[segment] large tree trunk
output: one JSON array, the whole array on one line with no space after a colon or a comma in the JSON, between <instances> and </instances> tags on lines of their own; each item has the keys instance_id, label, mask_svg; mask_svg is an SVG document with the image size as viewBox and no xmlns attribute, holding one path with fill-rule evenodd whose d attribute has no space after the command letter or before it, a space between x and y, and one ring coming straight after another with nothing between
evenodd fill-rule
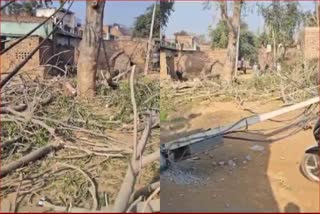
<instances>
[{"instance_id":1,"label":"large tree trunk","mask_svg":"<svg viewBox=\"0 0 320 214\"><path fill-rule=\"evenodd\" d=\"M86 22L82 38L80 45L80 55L78 60L77 77L77 92L79 97L85 98L89 98L95 96L96 90L96 77L98 57L98 53L102 27L103 23L103 12L105 4L105 1L86 1Z\"/></svg>"},{"instance_id":2,"label":"large tree trunk","mask_svg":"<svg viewBox=\"0 0 320 214\"><path fill-rule=\"evenodd\" d=\"M234 1L233 4L233 14L232 19L229 18L227 14L227 2L225 1L220 1L221 16L227 23L229 31L228 40L227 55L226 60L224 66L223 73L221 76L222 80L228 83L230 83L234 74L236 60L236 44L237 36L240 23L241 13L241 6L242 2L240 1Z\"/></svg>"}]
</instances>

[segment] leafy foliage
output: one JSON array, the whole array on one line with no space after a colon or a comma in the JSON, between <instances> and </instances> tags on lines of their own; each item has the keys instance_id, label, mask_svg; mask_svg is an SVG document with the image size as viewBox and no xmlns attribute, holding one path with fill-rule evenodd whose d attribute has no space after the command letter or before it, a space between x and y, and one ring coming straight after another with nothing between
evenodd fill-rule
<instances>
[{"instance_id":1,"label":"leafy foliage","mask_svg":"<svg viewBox=\"0 0 320 214\"><path fill-rule=\"evenodd\" d=\"M302 15L302 19L304 26L310 27L314 27L318 26L317 15L315 12L307 11Z\"/></svg>"},{"instance_id":2,"label":"leafy foliage","mask_svg":"<svg viewBox=\"0 0 320 214\"><path fill-rule=\"evenodd\" d=\"M249 60L251 64L252 64L258 60L257 58L258 54L258 39L256 35L253 32L249 31L247 24L243 23L240 29L240 35L239 54L240 58L243 57L248 60Z\"/></svg>"},{"instance_id":3,"label":"leafy foliage","mask_svg":"<svg viewBox=\"0 0 320 214\"><path fill-rule=\"evenodd\" d=\"M299 9L299 3L296 1L290 1L284 2L276 1L272 1L271 5L265 5L259 4L259 12L264 18L267 29L264 36L266 36L269 38L274 38L277 44L282 44L286 47L290 45L294 42L293 36L297 31L300 24L302 20L302 13Z\"/></svg>"},{"instance_id":4,"label":"leafy foliage","mask_svg":"<svg viewBox=\"0 0 320 214\"><path fill-rule=\"evenodd\" d=\"M184 36L188 36L189 34L189 33L183 30L180 31L175 33L174 35L177 36L175 35Z\"/></svg>"},{"instance_id":5,"label":"leafy foliage","mask_svg":"<svg viewBox=\"0 0 320 214\"><path fill-rule=\"evenodd\" d=\"M148 37L151 26L153 10L154 5L151 5L151 6L147 8L145 13L137 17L135 23L134 22L133 36L136 37ZM159 37L160 25L160 8L158 3L157 5L155 15L154 25L153 32L153 37Z\"/></svg>"},{"instance_id":6,"label":"leafy foliage","mask_svg":"<svg viewBox=\"0 0 320 214\"><path fill-rule=\"evenodd\" d=\"M132 115L133 110L131 102L131 93L130 86L129 82L125 81L121 81L120 86L118 90L113 90L102 85L98 88L97 95L108 96L108 103L112 106L116 107L117 111L114 116L116 120L120 120L126 122L132 122ZM138 111L142 111L148 109L159 109L160 95L156 92L160 92L160 82L150 79L142 77L142 78L137 79L136 83L134 87L136 103L137 105Z\"/></svg>"},{"instance_id":7,"label":"leafy foliage","mask_svg":"<svg viewBox=\"0 0 320 214\"><path fill-rule=\"evenodd\" d=\"M174 4L174 2L172 1L161 1L160 6L160 25L161 29L164 29L167 25L169 17L174 10L173 8Z\"/></svg>"},{"instance_id":8,"label":"leafy foliage","mask_svg":"<svg viewBox=\"0 0 320 214\"><path fill-rule=\"evenodd\" d=\"M153 36L155 38L159 38L160 36L160 28L162 28L166 27L168 20L169 17L173 10L173 2L161 2L160 4L158 3L156 8L155 17ZM147 8L145 13L137 17L135 22L134 25L133 36L136 37L148 37L151 25L153 9L154 5L151 5L151 6Z\"/></svg>"},{"instance_id":9,"label":"leafy foliage","mask_svg":"<svg viewBox=\"0 0 320 214\"><path fill-rule=\"evenodd\" d=\"M210 33L211 40L212 42L212 48L227 48L228 44L228 34L229 32L226 21L224 20L220 20L217 25L215 29L209 29Z\"/></svg>"},{"instance_id":10,"label":"leafy foliage","mask_svg":"<svg viewBox=\"0 0 320 214\"><path fill-rule=\"evenodd\" d=\"M250 31L249 32L248 25L245 23L241 23L240 32L239 56L249 60L252 64L252 62L257 60L258 39L255 34ZM220 20L216 28L210 32L211 40L212 44L212 48L227 48L228 44L228 34L229 32L226 21L222 20Z\"/></svg>"}]
</instances>

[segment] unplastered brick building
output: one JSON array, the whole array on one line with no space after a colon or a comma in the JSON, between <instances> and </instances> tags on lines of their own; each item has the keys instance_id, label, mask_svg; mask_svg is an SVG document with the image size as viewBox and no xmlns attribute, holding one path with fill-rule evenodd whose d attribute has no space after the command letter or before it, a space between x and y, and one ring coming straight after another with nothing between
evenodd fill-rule
<instances>
[{"instance_id":1,"label":"unplastered brick building","mask_svg":"<svg viewBox=\"0 0 320 214\"><path fill-rule=\"evenodd\" d=\"M10 72L18 64L25 60L30 53L43 41L43 38L39 36L32 36L27 38L21 42L5 53L1 55L1 74L6 74ZM40 48L33 56L24 66L22 69L22 72L26 72L31 76L35 75L36 76L43 77L46 66L40 66L47 64L49 61L51 56L53 55L52 50L52 40L46 40ZM15 39L5 43L5 47L11 46L16 40Z\"/></svg>"},{"instance_id":2,"label":"unplastered brick building","mask_svg":"<svg viewBox=\"0 0 320 214\"><path fill-rule=\"evenodd\" d=\"M302 35L303 35L302 39L302 43L301 43L304 56L305 61L306 60L319 59L319 39L320 41L319 27L306 27L303 31Z\"/></svg>"},{"instance_id":3,"label":"unplastered brick building","mask_svg":"<svg viewBox=\"0 0 320 214\"><path fill-rule=\"evenodd\" d=\"M48 72L56 73L58 69L53 69L53 65L65 70L65 65L71 65L76 63L76 50L78 47L81 40L79 29L79 24L74 24L74 21L65 22L64 25L60 25L51 36L48 36L56 26L59 20L57 17L53 17L24 40L12 48L1 55L1 73L4 74L9 72L21 62L37 47L41 44L40 48L30 60L25 64L21 70L29 73L30 74L35 74L39 76L43 76ZM48 14L50 15L55 11L51 10L49 14L41 13L41 17L26 15L2 15L0 24L1 46L1 50L10 47L15 41L28 33L47 19ZM74 13L70 13L69 16L72 17Z\"/></svg>"}]
</instances>

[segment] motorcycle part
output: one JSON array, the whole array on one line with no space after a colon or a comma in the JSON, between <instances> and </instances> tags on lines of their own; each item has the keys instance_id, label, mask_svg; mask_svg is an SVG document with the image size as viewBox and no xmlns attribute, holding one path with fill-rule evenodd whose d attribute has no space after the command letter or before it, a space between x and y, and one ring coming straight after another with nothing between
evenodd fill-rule
<instances>
[{"instance_id":1,"label":"motorcycle part","mask_svg":"<svg viewBox=\"0 0 320 214\"><path fill-rule=\"evenodd\" d=\"M315 182L319 182L319 155L316 151L316 153L305 153L302 160L300 164L300 168L304 176L311 181Z\"/></svg>"}]
</instances>

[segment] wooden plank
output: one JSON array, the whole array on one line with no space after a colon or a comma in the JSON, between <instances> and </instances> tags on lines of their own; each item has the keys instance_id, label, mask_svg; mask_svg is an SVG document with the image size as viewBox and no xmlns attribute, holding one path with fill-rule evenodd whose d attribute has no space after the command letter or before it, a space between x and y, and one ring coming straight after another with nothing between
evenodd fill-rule
<instances>
[{"instance_id":1,"label":"wooden plank","mask_svg":"<svg viewBox=\"0 0 320 214\"><path fill-rule=\"evenodd\" d=\"M163 144L162 148L166 150L172 150L188 145L202 141L206 139L221 135L227 132L234 131L244 128L250 125L254 125L254 124L268 120L286 113L300 109L319 102L319 97L315 97L300 103L279 109L271 112L260 114L255 115L250 117L244 118L237 122L221 127L211 129L205 132L198 133L185 137L165 143Z\"/></svg>"}]
</instances>

